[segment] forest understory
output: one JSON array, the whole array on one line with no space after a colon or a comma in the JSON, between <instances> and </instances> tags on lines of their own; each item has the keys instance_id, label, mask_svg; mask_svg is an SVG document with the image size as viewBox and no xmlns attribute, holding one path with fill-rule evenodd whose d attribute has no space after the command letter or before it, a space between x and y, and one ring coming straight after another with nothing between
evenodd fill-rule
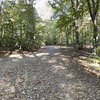
<instances>
[{"instance_id":1,"label":"forest understory","mask_svg":"<svg viewBox=\"0 0 100 100\"><path fill-rule=\"evenodd\" d=\"M37 51L32 52L28 51L21 51L17 50L10 52L12 51L1 51L0 54L0 100L100 100L100 70L94 70L87 66L90 66L90 63L87 63L86 60L89 56L91 54L92 50L90 47L86 47L82 50L76 51L73 47L57 46L43 46L42 48Z\"/></svg>"}]
</instances>

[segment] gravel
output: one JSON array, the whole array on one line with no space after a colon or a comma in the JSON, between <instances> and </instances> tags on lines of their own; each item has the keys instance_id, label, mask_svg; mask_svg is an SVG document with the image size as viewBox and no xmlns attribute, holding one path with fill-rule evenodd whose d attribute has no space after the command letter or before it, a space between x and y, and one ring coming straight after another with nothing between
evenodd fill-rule
<instances>
[{"instance_id":1,"label":"gravel","mask_svg":"<svg viewBox=\"0 0 100 100\"><path fill-rule=\"evenodd\" d=\"M75 60L76 58L75 59L71 57L71 49L73 48L60 48L57 46L46 46L44 50L36 52L28 52L20 54L12 54L7 57L3 58L2 59L0 62L0 100L100 100L100 85L97 78L93 73L89 72L84 69L85 66L80 63L81 62Z\"/></svg>"}]
</instances>

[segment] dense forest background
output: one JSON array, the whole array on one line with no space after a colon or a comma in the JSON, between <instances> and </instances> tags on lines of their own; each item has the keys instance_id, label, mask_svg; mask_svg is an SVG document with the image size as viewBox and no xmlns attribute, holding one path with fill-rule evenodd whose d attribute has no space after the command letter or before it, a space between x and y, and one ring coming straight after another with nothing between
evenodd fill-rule
<instances>
[{"instance_id":1,"label":"dense forest background","mask_svg":"<svg viewBox=\"0 0 100 100\"><path fill-rule=\"evenodd\" d=\"M76 49L82 49L84 45L88 44L89 45L93 46L94 51L96 48L96 53L100 54L100 6L99 8L100 1L98 0L58 0L48 1L48 6L51 6L53 11L53 13L50 19L46 20L44 20L41 18L39 16L36 10L35 5L35 1L37 0L6 0L0 2L0 47L12 47L22 49L31 49L35 48L37 49L41 47L43 45L70 45L74 47Z\"/></svg>"}]
</instances>

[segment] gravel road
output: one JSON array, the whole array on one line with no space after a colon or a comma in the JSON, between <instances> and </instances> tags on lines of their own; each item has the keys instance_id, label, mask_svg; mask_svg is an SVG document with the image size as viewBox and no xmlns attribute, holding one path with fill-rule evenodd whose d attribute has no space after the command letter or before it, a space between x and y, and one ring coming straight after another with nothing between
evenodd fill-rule
<instances>
[{"instance_id":1,"label":"gravel road","mask_svg":"<svg viewBox=\"0 0 100 100\"><path fill-rule=\"evenodd\" d=\"M0 61L0 100L100 100L100 84L98 83L99 79L95 75L90 72L86 71L84 66L84 62L82 63L76 60L77 58L70 56L71 52L71 48L61 48L58 46L46 46L42 51L32 52L25 52L18 54L11 54L7 57L1 58Z\"/></svg>"}]
</instances>

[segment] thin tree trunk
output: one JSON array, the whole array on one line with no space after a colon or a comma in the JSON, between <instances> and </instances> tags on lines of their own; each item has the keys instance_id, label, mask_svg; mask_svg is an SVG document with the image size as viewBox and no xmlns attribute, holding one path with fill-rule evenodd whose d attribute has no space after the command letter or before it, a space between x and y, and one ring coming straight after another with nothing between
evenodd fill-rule
<instances>
[{"instance_id":1,"label":"thin tree trunk","mask_svg":"<svg viewBox=\"0 0 100 100\"><path fill-rule=\"evenodd\" d=\"M79 49L80 48L79 44L80 46L79 39L79 21L78 17L79 19L78 15L79 16L77 12L79 12L79 1L77 0L73 1L75 0L71 0L71 2L74 14L75 20L75 30L76 42L76 49ZM77 13L77 14L76 15L76 13Z\"/></svg>"},{"instance_id":2,"label":"thin tree trunk","mask_svg":"<svg viewBox=\"0 0 100 100\"><path fill-rule=\"evenodd\" d=\"M67 30L65 26L65 31L66 41L66 45L68 45L68 37L67 33L68 27Z\"/></svg>"},{"instance_id":3,"label":"thin tree trunk","mask_svg":"<svg viewBox=\"0 0 100 100\"><path fill-rule=\"evenodd\" d=\"M80 43L81 49L83 49L83 27L81 30L81 34ZM82 14L81 23L81 28L83 25L83 12Z\"/></svg>"},{"instance_id":4,"label":"thin tree trunk","mask_svg":"<svg viewBox=\"0 0 100 100\"><path fill-rule=\"evenodd\" d=\"M20 47L20 51L22 48L22 25L21 16L21 12L20 15L20 42L19 40Z\"/></svg>"},{"instance_id":5,"label":"thin tree trunk","mask_svg":"<svg viewBox=\"0 0 100 100\"><path fill-rule=\"evenodd\" d=\"M93 30L94 30L93 34L94 46L94 50L97 46L97 43L96 45L97 41L96 39L98 30L97 27L97 22L95 17L93 24Z\"/></svg>"},{"instance_id":6,"label":"thin tree trunk","mask_svg":"<svg viewBox=\"0 0 100 100\"><path fill-rule=\"evenodd\" d=\"M1 24L1 4L0 6L0 26Z\"/></svg>"},{"instance_id":7,"label":"thin tree trunk","mask_svg":"<svg viewBox=\"0 0 100 100\"><path fill-rule=\"evenodd\" d=\"M73 22L73 43L74 43L75 31L75 24L74 26L75 22Z\"/></svg>"},{"instance_id":8,"label":"thin tree trunk","mask_svg":"<svg viewBox=\"0 0 100 100\"><path fill-rule=\"evenodd\" d=\"M2 32L1 27L1 4L0 6L0 34L1 32L2 34L1 30ZM2 38L1 34L0 35L0 45L1 47L1 42Z\"/></svg>"},{"instance_id":9,"label":"thin tree trunk","mask_svg":"<svg viewBox=\"0 0 100 100\"><path fill-rule=\"evenodd\" d=\"M68 45L68 37L67 32L65 32L66 34L66 45Z\"/></svg>"},{"instance_id":10,"label":"thin tree trunk","mask_svg":"<svg viewBox=\"0 0 100 100\"><path fill-rule=\"evenodd\" d=\"M76 44L79 45L79 27L78 18L75 22L75 26L76 38Z\"/></svg>"}]
</instances>

